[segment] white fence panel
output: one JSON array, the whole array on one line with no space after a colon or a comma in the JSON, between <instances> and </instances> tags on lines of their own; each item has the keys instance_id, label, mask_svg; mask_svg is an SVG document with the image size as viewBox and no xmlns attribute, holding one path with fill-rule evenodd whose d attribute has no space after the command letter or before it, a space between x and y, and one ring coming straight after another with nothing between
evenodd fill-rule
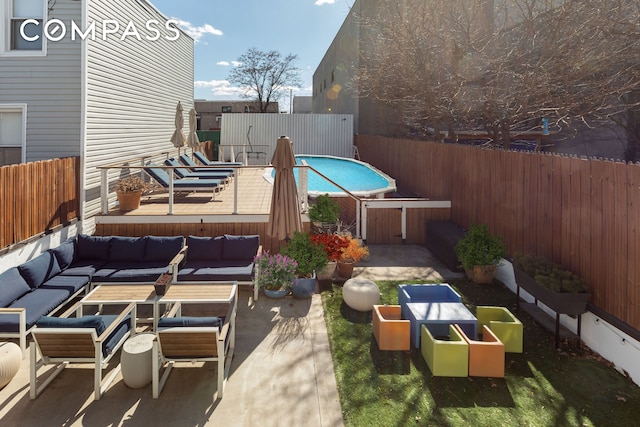
<instances>
[{"instance_id":1,"label":"white fence panel","mask_svg":"<svg viewBox=\"0 0 640 427\"><path fill-rule=\"evenodd\" d=\"M291 114L229 113L222 114L221 131L221 146L234 146L235 157L242 153L242 146L246 145L247 152L261 152L253 156L249 156L249 164L269 164L279 136L288 136L292 141L295 154L320 154L347 157L351 157L353 152L353 115L347 114ZM262 158L266 161L255 161L256 156Z\"/></svg>"}]
</instances>

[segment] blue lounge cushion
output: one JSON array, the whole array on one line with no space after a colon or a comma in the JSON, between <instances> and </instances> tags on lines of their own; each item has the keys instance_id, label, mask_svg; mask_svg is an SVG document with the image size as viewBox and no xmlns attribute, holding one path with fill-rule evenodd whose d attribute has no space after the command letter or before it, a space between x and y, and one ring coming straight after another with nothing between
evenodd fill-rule
<instances>
[{"instance_id":1,"label":"blue lounge cushion","mask_svg":"<svg viewBox=\"0 0 640 427\"><path fill-rule=\"evenodd\" d=\"M92 265L72 265L66 269L61 272L59 276L80 276L87 277L90 282L92 277L96 270L96 268ZM99 266L103 264L103 262L99 262L97 265Z\"/></svg>"},{"instance_id":2,"label":"blue lounge cushion","mask_svg":"<svg viewBox=\"0 0 640 427\"><path fill-rule=\"evenodd\" d=\"M52 253L47 251L29 261L18 266L20 273L31 288L36 288L50 278L60 273L61 271L60 267L55 257Z\"/></svg>"},{"instance_id":3,"label":"blue lounge cushion","mask_svg":"<svg viewBox=\"0 0 640 427\"><path fill-rule=\"evenodd\" d=\"M113 352L116 348L118 344L126 334L128 334L131 329L131 316L127 314L123 319L103 343L103 346L102 350L105 357ZM117 319L118 315L101 315L106 329Z\"/></svg>"},{"instance_id":4,"label":"blue lounge cushion","mask_svg":"<svg viewBox=\"0 0 640 427\"><path fill-rule=\"evenodd\" d=\"M259 235L242 235L238 236L225 234L224 239L223 260L238 260L253 259L257 253L260 244Z\"/></svg>"},{"instance_id":5,"label":"blue lounge cushion","mask_svg":"<svg viewBox=\"0 0 640 427\"><path fill-rule=\"evenodd\" d=\"M48 250L53 253L61 269L64 270L68 268L75 260L75 239L71 239L62 243L62 244L55 248Z\"/></svg>"},{"instance_id":6,"label":"blue lounge cushion","mask_svg":"<svg viewBox=\"0 0 640 427\"><path fill-rule=\"evenodd\" d=\"M115 236L111 238L111 243L109 255L109 261L120 261L139 262L144 260L147 239L143 238Z\"/></svg>"},{"instance_id":7,"label":"blue lounge cushion","mask_svg":"<svg viewBox=\"0 0 640 427\"><path fill-rule=\"evenodd\" d=\"M146 251L144 259L146 261L163 261L167 263L173 259L183 247L184 243L184 239L183 236L147 236Z\"/></svg>"},{"instance_id":8,"label":"blue lounge cushion","mask_svg":"<svg viewBox=\"0 0 640 427\"><path fill-rule=\"evenodd\" d=\"M22 296L8 307L13 308L25 308L25 313L27 330L33 326L41 317L49 314L55 309L68 299L69 293L66 289L48 289L40 288ZM18 332L19 328L19 317L17 313L16 315L6 315L0 316L0 332Z\"/></svg>"},{"instance_id":9,"label":"blue lounge cushion","mask_svg":"<svg viewBox=\"0 0 640 427\"><path fill-rule=\"evenodd\" d=\"M95 272L92 278L92 282L115 282L119 281L144 282L153 282L162 274L168 272L168 266L166 262L159 261L151 262L126 262L108 262Z\"/></svg>"},{"instance_id":10,"label":"blue lounge cushion","mask_svg":"<svg viewBox=\"0 0 640 427\"><path fill-rule=\"evenodd\" d=\"M105 261L109 259L110 241L112 237L81 235L83 234L77 236L77 258L80 259L101 260Z\"/></svg>"},{"instance_id":11,"label":"blue lounge cushion","mask_svg":"<svg viewBox=\"0 0 640 427\"><path fill-rule=\"evenodd\" d=\"M13 303L14 301L31 291L31 288L21 275L19 272L17 267L13 267L0 274L0 307L6 307Z\"/></svg>"},{"instance_id":12,"label":"blue lounge cushion","mask_svg":"<svg viewBox=\"0 0 640 427\"><path fill-rule=\"evenodd\" d=\"M71 296L80 290L90 282L90 277L85 275L64 275L60 274L50 279L41 285L38 289L59 289L67 291L69 297Z\"/></svg>"},{"instance_id":13,"label":"blue lounge cushion","mask_svg":"<svg viewBox=\"0 0 640 427\"><path fill-rule=\"evenodd\" d=\"M187 241L188 250L187 253L187 260L196 260L194 261L205 260L216 261L222 259L224 243L223 237L219 236L214 238L208 237L188 236Z\"/></svg>"},{"instance_id":14,"label":"blue lounge cushion","mask_svg":"<svg viewBox=\"0 0 640 427\"><path fill-rule=\"evenodd\" d=\"M253 277L254 263L249 260L233 260L229 261L187 261L178 273L178 281L184 281L251 281Z\"/></svg>"},{"instance_id":15,"label":"blue lounge cushion","mask_svg":"<svg viewBox=\"0 0 640 427\"><path fill-rule=\"evenodd\" d=\"M66 318L43 316L36 323L37 328L94 328L98 336L106 329L102 316L90 315L77 318Z\"/></svg>"},{"instance_id":16,"label":"blue lounge cushion","mask_svg":"<svg viewBox=\"0 0 640 427\"><path fill-rule=\"evenodd\" d=\"M158 327L220 327L224 322L224 317L218 317L214 316L208 317L198 317L184 316L182 317L164 317L158 320Z\"/></svg>"}]
</instances>

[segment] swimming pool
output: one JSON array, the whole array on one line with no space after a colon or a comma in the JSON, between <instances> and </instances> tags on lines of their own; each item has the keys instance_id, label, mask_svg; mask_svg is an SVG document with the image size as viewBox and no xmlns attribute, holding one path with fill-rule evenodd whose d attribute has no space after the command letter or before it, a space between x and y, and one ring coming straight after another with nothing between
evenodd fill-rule
<instances>
[{"instance_id":1,"label":"swimming pool","mask_svg":"<svg viewBox=\"0 0 640 427\"><path fill-rule=\"evenodd\" d=\"M396 191L395 180L367 163L348 158L320 155L295 155L298 166L302 164L303 159L311 167L357 196L364 197L381 197L384 193ZM344 192L314 172L310 170L308 174L308 194L313 197L322 194L328 194L332 196L347 196ZM268 181L272 182L276 172L271 169L264 175ZM300 168L296 168L294 172L296 180L298 184L298 175Z\"/></svg>"}]
</instances>

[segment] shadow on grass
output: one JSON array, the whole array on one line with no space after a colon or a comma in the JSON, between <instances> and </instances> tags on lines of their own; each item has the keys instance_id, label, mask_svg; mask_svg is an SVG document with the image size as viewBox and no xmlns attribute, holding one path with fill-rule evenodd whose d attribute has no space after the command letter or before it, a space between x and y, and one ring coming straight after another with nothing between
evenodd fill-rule
<instances>
[{"instance_id":1,"label":"shadow on grass","mask_svg":"<svg viewBox=\"0 0 640 427\"><path fill-rule=\"evenodd\" d=\"M411 360L411 353L408 351L383 351L379 349L374 336L372 334L370 345L370 353L371 359L376 371L380 375L409 375L410 373L412 361Z\"/></svg>"}]
</instances>

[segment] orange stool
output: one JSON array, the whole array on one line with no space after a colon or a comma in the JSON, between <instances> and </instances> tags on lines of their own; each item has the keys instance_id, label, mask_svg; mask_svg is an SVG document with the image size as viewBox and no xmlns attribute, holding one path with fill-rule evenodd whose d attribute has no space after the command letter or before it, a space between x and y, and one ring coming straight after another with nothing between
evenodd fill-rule
<instances>
[{"instance_id":1,"label":"orange stool","mask_svg":"<svg viewBox=\"0 0 640 427\"><path fill-rule=\"evenodd\" d=\"M401 307L398 305L374 305L372 313L373 333L380 350L410 350L410 321L401 319Z\"/></svg>"}]
</instances>

